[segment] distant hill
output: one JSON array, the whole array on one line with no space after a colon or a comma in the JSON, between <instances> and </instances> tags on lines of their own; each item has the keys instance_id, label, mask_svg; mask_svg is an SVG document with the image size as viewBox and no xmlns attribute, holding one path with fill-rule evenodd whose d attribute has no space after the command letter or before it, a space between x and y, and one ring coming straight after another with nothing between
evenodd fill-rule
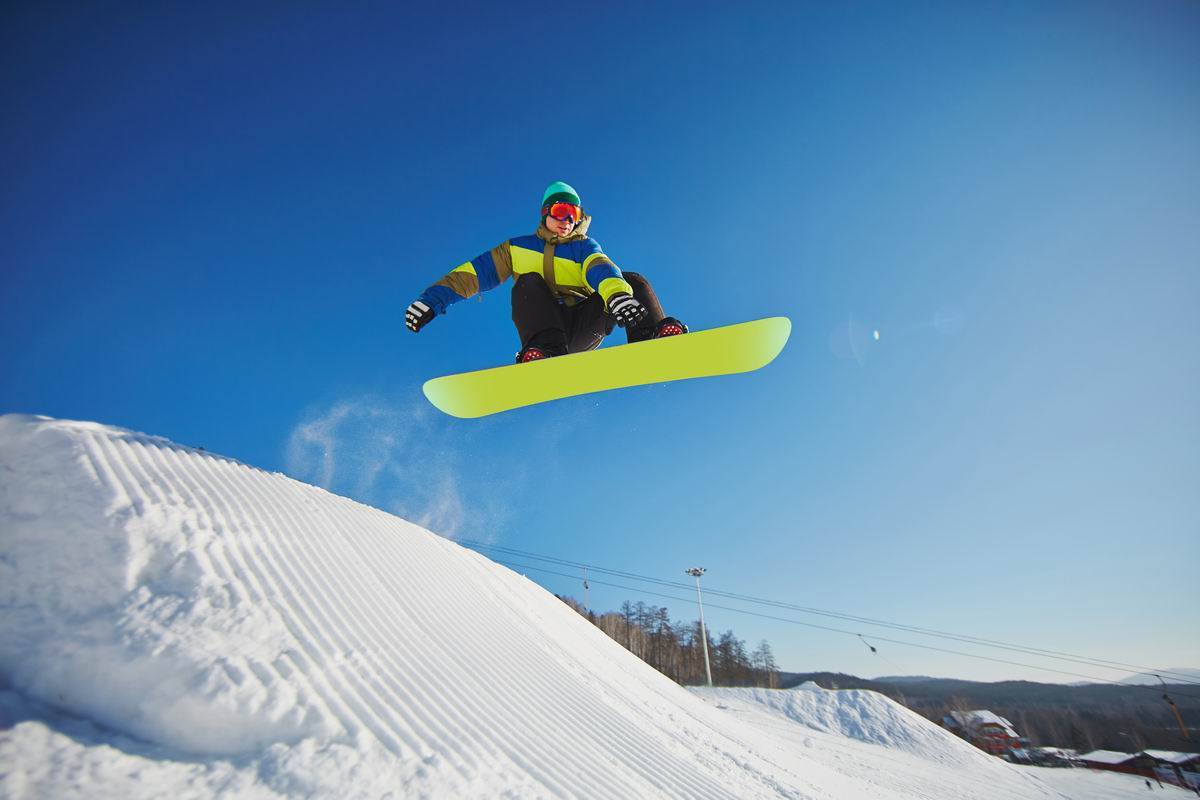
<instances>
[{"instance_id":1,"label":"distant hill","mask_svg":"<svg viewBox=\"0 0 1200 800\"><path fill-rule=\"evenodd\" d=\"M1094 684L1078 686L1021 681L985 682L918 676L887 676L873 680L840 673L780 673L780 688L790 688L811 681L826 689L867 689L879 692L936 722L950 711L985 708L1009 719L1035 745L1067 747L1081 750L1104 749L1123 751L1151 748L1189 752L1200 750L1200 687L1193 684L1169 684L1166 690L1174 700L1190 732L1191 739L1184 739L1170 706L1162 699L1163 692L1140 684Z\"/></svg>"},{"instance_id":2,"label":"distant hill","mask_svg":"<svg viewBox=\"0 0 1200 800\"><path fill-rule=\"evenodd\" d=\"M1162 675L1162 680L1169 684L1178 683L1181 675L1185 679L1200 682L1200 669L1194 668L1172 668ZM1139 673L1123 679L1118 682L1128 685L1149 685L1158 686L1162 685L1158 674L1150 673Z\"/></svg>"}]
</instances>

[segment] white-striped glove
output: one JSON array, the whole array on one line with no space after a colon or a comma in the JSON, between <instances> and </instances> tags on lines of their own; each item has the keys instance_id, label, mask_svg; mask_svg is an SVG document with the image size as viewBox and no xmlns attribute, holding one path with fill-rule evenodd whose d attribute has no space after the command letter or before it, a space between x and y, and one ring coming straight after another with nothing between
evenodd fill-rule
<instances>
[{"instance_id":1,"label":"white-striped glove","mask_svg":"<svg viewBox=\"0 0 1200 800\"><path fill-rule=\"evenodd\" d=\"M436 312L420 300L415 300L408 308L405 315L406 327L414 333L418 332L436 316Z\"/></svg>"},{"instance_id":2,"label":"white-striped glove","mask_svg":"<svg viewBox=\"0 0 1200 800\"><path fill-rule=\"evenodd\" d=\"M610 299L608 309L611 314L615 316L619 325L623 327L635 326L647 314L647 308L627 293L617 293Z\"/></svg>"}]
</instances>

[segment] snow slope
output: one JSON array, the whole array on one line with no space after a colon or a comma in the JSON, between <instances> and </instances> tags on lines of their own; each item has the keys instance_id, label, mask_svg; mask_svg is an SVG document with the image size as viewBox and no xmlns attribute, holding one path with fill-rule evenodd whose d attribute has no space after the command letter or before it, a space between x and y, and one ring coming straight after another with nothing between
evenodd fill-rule
<instances>
[{"instance_id":1,"label":"snow slope","mask_svg":"<svg viewBox=\"0 0 1200 800\"><path fill-rule=\"evenodd\" d=\"M737 688L693 689L695 693L724 709L745 713L767 711L773 716L781 717L806 729L902 751L929 761L966 769L993 769L997 766L1007 772L1007 766L997 759L989 757L950 732L877 692L862 690L825 690L811 682L790 690L743 689Z\"/></svg>"},{"instance_id":2,"label":"snow slope","mask_svg":"<svg viewBox=\"0 0 1200 800\"><path fill-rule=\"evenodd\" d=\"M912 715L881 698L835 694L835 711L794 696L767 714L806 734L783 734L679 687L636 659L537 585L485 558L393 516L287 478L168 441L96 424L13 415L0 417L0 797L344 797L1033 798L1066 797L1033 777L931 730L911 734Z\"/></svg>"},{"instance_id":3,"label":"snow slope","mask_svg":"<svg viewBox=\"0 0 1200 800\"><path fill-rule=\"evenodd\" d=\"M801 751L845 774L880 780L878 791L863 797L909 796L935 798L1038 796L1087 800L1119 800L1143 797L1147 789L1142 778L1108 772L1016 766L991 757L916 713L875 692L859 690L828 691L811 683L789 690L729 688L693 688L689 690L708 703L732 715L748 727L768 734L778 748ZM1166 798L1195 796L1175 786L1156 786ZM838 797L859 797L851 792Z\"/></svg>"}]
</instances>

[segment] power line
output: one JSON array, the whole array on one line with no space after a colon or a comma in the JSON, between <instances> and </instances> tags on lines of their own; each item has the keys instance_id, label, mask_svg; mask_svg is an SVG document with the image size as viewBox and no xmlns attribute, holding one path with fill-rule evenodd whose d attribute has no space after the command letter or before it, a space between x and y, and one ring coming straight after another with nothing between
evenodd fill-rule
<instances>
[{"instance_id":1,"label":"power line","mask_svg":"<svg viewBox=\"0 0 1200 800\"><path fill-rule=\"evenodd\" d=\"M873 640L998 663L1049 672L1087 680L1091 682L1159 692L1159 687L1131 684L1125 684L1089 675L972 653L883 637L873 636ZM710 602L707 606L733 612L855 637L861 637L859 632L825 626L728 606L717 605ZM640 588L593 579L592 583L623 589L637 593L690 603L689 599ZM576 576L533 565L497 560L501 564L512 568L527 569L574 579ZM1177 696L1200 700L1200 695L1189 695L1176 692Z\"/></svg>"},{"instance_id":2,"label":"power line","mask_svg":"<svg viewBox=\"0 0 1200 800\"><path fill-rule=\"evenodd\" d=\"M740 594L710 590L710 594L753 603L866 624L973 644L986 646L1077 663L1099 668L1125 671L1131 669L1154 674L1178 675L1181 683L1200 685L1196 680L1165 670L1159 670L1126 663L1086 657L1060 651L1048 650L896 623L808 607ZM621 571L589 566L593 569L619 577L652 583L673 588L688 588L683 584ZM489 548L562 565L578 565L571 561L494 545L487 545Z\"/></svg>"},{"instance_id":3,"label":"power line","mask_svg":"<svg viewBox=\"0 0 1200 800\"><path fill-rule=\"evenodd\" d=\"M1175 672L1116 661L1092 658L1067 652L1033 647L853 615L753 596L708 589L709 594L734 600L895 630L1042 657L1116 671L1132 670L1143 673L1170 676L1177 684L1200 685L1200 681ZM691 589L686 584L520 550L503 546L467 540L457 540L460 544L478 549L485 549L559 565L586 569L608 575L678 589ZM1119 683L1105 680L1106 683Z\"/></svg>"},{"instance_id":4,"label":"power line","mask_svg":"<svg viewBox=\"0 0 1200 800\"><path fill-rule=\"evenodd\" d=\"M731 599L892 629L985 646L1076 663L1099 668L1123 671L1132 669L1150 674L1161 674L1178 677L1179 682L1185 684L1200 685L1196 680L1168 670L1155 669L1127 663L1087 657L1061 651L1049 650L897 623L814 608L784 602L710 589L708 593ZM619 577L652 583L673 588L689 588L684 584L636 574L588 565L591 569ZM539 560L565 565L578 566L575 562L495 545L483 545L489 548Z\"/></svg>"}]
</instances>

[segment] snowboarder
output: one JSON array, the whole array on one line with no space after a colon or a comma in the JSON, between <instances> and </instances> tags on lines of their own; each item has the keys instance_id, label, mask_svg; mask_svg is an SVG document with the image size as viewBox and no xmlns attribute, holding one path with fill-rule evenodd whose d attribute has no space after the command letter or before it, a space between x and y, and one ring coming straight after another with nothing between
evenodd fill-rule
<instances>
[{"instance_id":1,"label":"snowboarder","mask_svg":"<svg viewBox=\"0 0 1200 800\"><path fill-rule=\"evenodd\" d=\"M406 310L406 325L414 334L456 302L497 287L511 275L517 276L512 293L512 317L521 341L516 363L596 349L616 325L624 326L629 343L686 333L689 328L677 319L665 315L651 284L639 274L621 271L587 234L592 217L584 213L578 193L570 185L557 180L545 189L541 209L541 221L535 233L510 239L451 271L421 294Z\"/></svg>"}]
</instances>

